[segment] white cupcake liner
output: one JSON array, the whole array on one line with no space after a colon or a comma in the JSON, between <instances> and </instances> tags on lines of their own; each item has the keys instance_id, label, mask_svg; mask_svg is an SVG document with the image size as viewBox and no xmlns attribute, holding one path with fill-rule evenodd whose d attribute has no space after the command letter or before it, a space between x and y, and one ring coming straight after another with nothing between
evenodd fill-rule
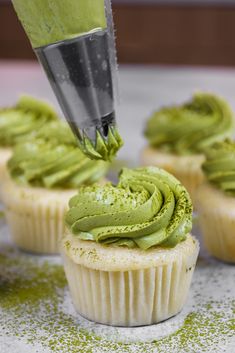
<instances>
[{"instance_id":1,"label":"white cupcake liner","mask_svg":"<svg viewBox=\"0 0 235 353\"><path fill-rule=\"evenodd\" d=\"M68 281L71 294L75 307L82 316L90 320L104 324L118 326L135 326L148 325L160 322L177 314L182 309L187 297L198 254L198 243L190 236L188 236L186 247L179 245L177 252L178 256L171 256L171 251L167 250L160 250L160 256L158 260L158 248L151 252L152 259L159 265L148 268L120 271L109 271L109 263L103 263L102 266L107 267L106 271L87 267L82 264L75 263L71 258L65 246L63 252L65 270ZM96 246L96 256L101 257L100 261L103 262L104 258ZM132 250L128 250L127 256L130 256ZM110 257L113 253L112 248L110 248ZM82 249L87 252L89 258L89 250ZM80 249L83 247L83 242L81 242ZM122 247L119 252L123 252ZM140 251L142 257L143 251ZM141 267L141 258L139 265ZM147 264L144 262L143 267Z\"/></svg>"},{"instance_id":2,"label":"white cupcake liner","mask_svg":"<svg viewBox=\"0 0 235 353\"><path fill-rule=\"evenodd\" d=\"M204 243L206 248L211 255L223 261L235 263L235 198L228 196L221 191L207 184L203 184L198 190L197 205L199 216L199 225L201 229Z\"/></svg>"},{"instance_id":3,"label":"white cupcake liner","mask_svg":"<svg viewBox=\"0 0 235 353\"><path fill-rule=\"evenodd\" d=\"M23 250L35 253L55 254L59 252L59 248L58 244L60 239L64 233L65 229L64 222L64 215L68 208L68 202L71 197L76 194L76 190L48 190L43 188L23 187L18 185L7 176L4 180L2 191L2 198L5 208L6 219L10 228L11 237L17 246Z\"/></svg>"},{"instance_id":4,"label":"white cupcake liner","mask_svg":"<svg viewBox=\"0 0 235 353\"><path fill-rule=\"evenodd\" d=\"M142 153L141 159L144 166L152 165L157 166L164 169L174 175L185 187L190 194L194 203L195 200L195 194L197 189L199 185L203 183L204 177L201 167L204 161L205 157L201 155L179 156L159 151L150 147L146 147Z\"/></svg>"}]
</instances>

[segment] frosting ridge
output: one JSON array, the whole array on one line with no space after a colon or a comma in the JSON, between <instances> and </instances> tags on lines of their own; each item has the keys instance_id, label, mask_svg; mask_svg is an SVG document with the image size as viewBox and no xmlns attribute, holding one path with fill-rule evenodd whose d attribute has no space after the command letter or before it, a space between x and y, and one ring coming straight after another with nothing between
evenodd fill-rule
<instances>
[{"instance_id":1,"label":"frosting ridge","mask_svg":"<svg viewBox=\"0 0 235 353\"><path fill-rule=\"evenodd\" d=\"M186 154L194 154L201 153L215 142L222 141L224 138L231 137L234 126L233 117L233 113L228 103L220 97L207 93L196 93L193 97L191 101L182 105L163 108L153 114L147 123L145 135L151 146L181 155Z\"/></svg>"},{"instance_id":2,"label":"frosting ridge","mask_svg":"<svg viewBox=\"0 0 235 353\"><path fill-rule=\"evenodd\" d=\"M17 145L11 158L8 163L8 169L13 179L17 182L23 185L27 185L50 188L76 188L83 184L90 184L99 180L107 171L109 164L102 161L90 161L74 143L65 143L64 136L60 142L58 139L49 139L48 141L40 139L34 142L29 142Z\"/></svg>"},{"instance_id":3,"label":"frosting ridge","mask_svg":"<svg viewBox=\"0 0 235 353\"><path fill-rule=\"evenodd\" d=\"M38 135L40 135L40 130L45 128L51 122L58 121L58 116L57 114L50 105L43 101L37 99L30 96L22 96L15 107L0 110L0 146L13 146L18 143L23 142L26 140L34 139Z\"/></svg>"},{"instance_id":4,"label":"frosting ridge","mask_svg":"<svg viewBox=\"0 0 235 353\"><path fill-rule=\"evenodd\" d=\"M234 196L235 196L235 142L228 140L215 144L210 148L206 152L206 160L202 166L204 172L209 182L213 183L216 186L225 192Z\"/></svg>"},{"instance_id":5,"label":"frosting ridge","mask_svg":"<svg viewBox=\"0 0 235 353\"><path fill-rule=\"evenodd\" d=\"M66 224L73 234L84 240L90 240L106 244L112 244L117 246L138 247L145 250L157 245L166 246L174 246L178 243L186 238L192 227L192 204L187 191L178 180L168 173L156 167L150 167L146 168L140 168L132 170L128 169L123 169L117 186L107 184L103 186L99 185L95 185L88 187L83 187L79 189L78 194L71 199L69 204L70 208L66 216Z\"/></svg>"}]
</instances>

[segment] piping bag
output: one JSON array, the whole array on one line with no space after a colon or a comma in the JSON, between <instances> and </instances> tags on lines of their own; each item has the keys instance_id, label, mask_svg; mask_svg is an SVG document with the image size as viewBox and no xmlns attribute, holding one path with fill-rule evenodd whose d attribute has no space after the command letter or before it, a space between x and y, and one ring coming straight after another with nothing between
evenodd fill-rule
<instances>
[{"instance_id":1,"label":"piping bag","mask_svg":"<svg viewBox=\"0 0 235 353\"><path fill-rule=\"evenodd\" d=\"M122 140L117 129L115 117L115 103L117 95L117 65L111 5L111 0L12 0L16 12L30 40L32 46L45 72L65 116L78 140L78 144L85 154L94 159L111 160L122 145Z\"/></svg>"}]
</instances>

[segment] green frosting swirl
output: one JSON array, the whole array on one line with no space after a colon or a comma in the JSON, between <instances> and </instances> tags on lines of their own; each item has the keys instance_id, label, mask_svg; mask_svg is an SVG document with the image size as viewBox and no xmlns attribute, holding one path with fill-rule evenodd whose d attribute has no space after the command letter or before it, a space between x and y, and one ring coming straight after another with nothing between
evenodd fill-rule
<instances>
[{"instance_id":1,"label":"green frosting swirl","mask_svg":"<svg viewBox=\"0 0 235 353\"><path fill-rule=\"evenodd\" d=\"M163 149L163 150L175 153L180 155L201 153L214 143L222 140L227 137L231 137L234 126L233 119L233 114L227 102L220 98L214 95L205 93L197 93L190 102L180 106L167 107L155 112L148 122L146 127L145 134L151 146Z\"/></svg>"},{"instance_id":2,"label":"green frosting swirl","mask_svg":"<svg viewBox=\"0 0 235 353\"><path fill-rule=\"evenodd\" d=\"M19 144L15 149L12 157L7 164L12 178L22 185L27 185L44 187L49 188L76 188L82 184L90 184L99 180L107 171L109 164L102 161L92 161L86 157L84 155L76 145L72 143L65 143L63 135L60 142L58 139L59 134L56 139L42 140L42 139L35 142L28 142L24 144Z\"/></svg>"},{"instance_id":3,"label":"green frosting swirl","mask_svg":"<svg viewBox=\"0 0 235 353\"><path fill-rule=\"evenodd\" d=\"M88 137L84 136L84 137L83 141L79 143L79 146L83 153L87 155L90 159L99 160L99 159L107 161L112 161L113 159L116 155L119 149L123 146L123 142L121 137L118 131L116 126L110 126L108 130L107 138L105 139L101 136L100 132L97 130L96 138L96 142L95 147L92 143Z\"/></svg>"},{"instance_id":4,"label":"green frosting swirl","mask_svg":"<svg viewBox=\"0 0 235 353\"><path fill-rule=\"evenodd\" d=\"M187 234L191 231L192 225L192 204L187 191L178 180L168 173L156 167L150 167L131 170L126 168L121 172L119 182L117 186L112 186L110 183L103 186L97 185L89 187L83 187L79 190L77 195L71 199L69 204L70 208L66 216L66 223L72 233L81 239L95 241L104 244L113 244L118 246L137 247L146 250L156 245L167 246L174 246L185 239Z\"/></svg>"},{"instance_id":5,"label":"green frosting swirl","mask_svg":"<svg viewBox=\"0 0 235 353\"><path fill-rule=\"evenodd\" d=\"M15 107L0 110L0 145L10 147L8 146L13 146L18 143L33 139L39 135L40 137L42 128L45 132L45 126L48 126L48 123L58 120L58 116L54 110L45 102L34 98L29 96L22 96Z\"/></svg>"},{"instance_id":6,"label":"green frosting swirl","mask_svg":"<svg viewBox=\"0 0 235 353\"><path fill-rule=\"evenodd\" d=\"M42 139L46 141L52 141L53 143L68 144L73 144L77 147L77 142L75 137L72 131L67 123L63 121L57 120L56 121L52 121L46 124L40 129L36 132L36 136L34 136L38 139Z\"/></svg>"},{"instance_id":7,"label":"green frosting swirl","mask_svg":"<svg viewBox=\"0 0 235 353\"><path fill-rule=\"evenodd\" d=\"M210 148L206 152L206 160L202 166L203 170L209 181L222 190L227 193L235 196L235 143L229 140L225 140L225 141L215 144Z\"/></svg>"}]
</instances>

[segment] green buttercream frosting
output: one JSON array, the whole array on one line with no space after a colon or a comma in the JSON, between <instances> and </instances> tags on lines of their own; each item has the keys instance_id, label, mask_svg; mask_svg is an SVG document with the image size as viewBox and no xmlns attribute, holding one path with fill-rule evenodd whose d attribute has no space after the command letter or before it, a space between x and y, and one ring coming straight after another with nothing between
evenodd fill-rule
<instances>
[{"instance_id":1,"label":"green buttercream frosting","mask_svg":"<svg viewBox=\"0 0 235 353\"><path fill-rule=\"evenodd\" d=\"M216 143L206 151L206 160L202 167L204 172L207 177L208 181L209 181L219 188L225 192L235 196L235 142L228 140L222 142Z\"/></svg>"},{"instance_id":2,"label":"green buttercream frosting","mask_svg":"<svg viewBox=\"0 0 235 353\"><path fill-rule=\"evenodd\" d=\"M145 134L151 146L173 153L181 155L202 153L207 148L216 142L221 141L225 138L232 136L234 126L233 117L233 113L226 101L214 95L206 93L196 93L190 102L179 106L166 107L154 113L147 123Z\"/></svg>"},{"instance_id":3,"label":"green buttercream frosting","mask_svg":"<svg viewBox=\"0 0 235 353\"><path fill-rule=\"evenodd\" d=\"M118 131L116 126L110 126L108 130L107 138L103 138L97 129L96 140L96 142L95 147L92 143L88 137L84 136L84 137L83 141L79 143L79 147L83 152L85 154L91 159L97 160L112 161L116 155L118 151L123 145L123 141Z\"/></svg>"},{"instance_id":4,"label":"green buttercream frosting","mask_svg":"<svg viewBox=\"0 0 235 353\"><path fill-rule=\"evenodd\" d=\"M179 181L167 172L156 167L149 167L147 168L140 168L132 170L128 169L123 169L121 173L118 185L114 186L109 183L103 186L99 185L95 185L88 187L83 187L79 189L78 194L71 199L69 204L70 208L66 216L66 224L73 234L81 239L86 240L95 241L104 244L112 244L117 246L138 247L145 250L157 245L173 247L185 239L187 234L191 231L192 225L192 204L188 193Z\"/></svg>"},{"instance_id":5,"label":"green buttercream frosting","mask_svg":"<svg viewBox=\"0 0 235 353\"><path fill-rule=\"evenodd\" d=\"M105 7L104 0L22 0L12 0L16 12L29 38L31 43L34 48L43 46L60 41L73 38L96 29L103 29L107 27L105 13Z\"/></svg>"},{"instance_id":6,"label":"green buttercream frosting","mask_svg":"<svg viewBox=\"0 0 235 353\"><path fill-rule=\"evenodd\" d=\"M38 139L42 139L46 141L51 141L55 143L57 142L61 144L72 144L77 145L77 142L75 137L72 131L67 123L63 121L58 120L56 121L51 121L44 125L41 129L36 132L36 138Z\"/></svg>"},{"instance_id":7,"label":"green buttercream frosting","mask_svg":"<svg viewBox=\"0 0 235 353\"><path fill-rule=\"evenodd\" d=\"M39 135L40 136L42 128L44 131L46 126L52 123L53 125L57 121L58 117L57 113L45 102L29 96L22 96L15 107L2 109L0 111L0 145L9 147L21 142L25 142L27 140L33 139Z\"/></svg>"},{"instance_id":8,"label":"green buttercream frosting","mask_svg":"<svg viewBox=\"0 0 235 353\"><path fill-rule=\"evenodd\" d=\"M76 188L83 184L90 184L99 180L107 171L109 164L102 161L92 161L86 157L74 143L65 143L63 135L60 141L52 138L47 141L42 139L35 142L28 142L24 144L19 144L14 150L13 156L8 163L8 167L11 175L14 180L23 185L27 185L51 188Z\"/></svg>"}]
</instances>

